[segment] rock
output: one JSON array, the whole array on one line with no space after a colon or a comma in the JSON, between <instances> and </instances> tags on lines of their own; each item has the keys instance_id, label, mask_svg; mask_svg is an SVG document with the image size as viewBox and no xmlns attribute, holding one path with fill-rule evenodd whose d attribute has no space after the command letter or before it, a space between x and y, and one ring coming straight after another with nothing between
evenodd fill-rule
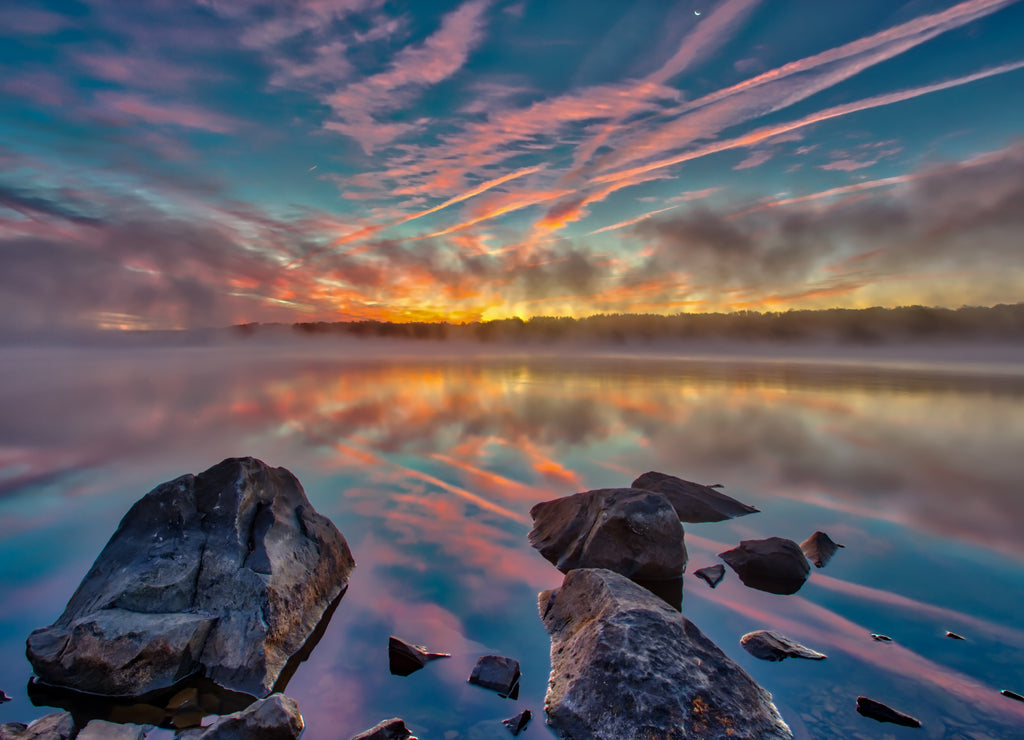
<instances>
[{"instance_id":1,"label":"rock","mask_svg":"<svg viewBox=\"0 0 1024 740\"><path fill-rule=\"evenodd\" d=\"M269 695L291 656L299 652L324 614L344 591L354 563L346 541L330 521L314 511L296 478L284 468L274 469L253 458L228 459L197 476L186 475L156 487L132 506L69 602L63 614L53 625L34 631L28 639L28 657L42 682L96 694L134 696L170 686L188 675L202 674L227 688L259 696Z\"/></svg>"},{"instance_id":2,"label":"rock","mask_svg":"<svg viewBox=\"0 0 1024 740\"><path fill-rule=\"evenodd\" d=\"M872 633L870 636L874 641L883 642L892 642L893 638L883 634Z\"/></svg>"},{"instance_id":3,"label":"rock","mask_svg":"<svg viewBox=\"0 0 1024 740\"><path fill-rule=\"evenodd\" d=\"M75 727L72 715L68 712L56 712L37 719L27 725L20 723L7 723L0 726L0 740L72 740L75 735Z\"/></svg>"},{"instance_id":4,"label":"rock","mask_svg":"<svg viewBox=\"0 0 1024 740\"><path fill-rule=\"evenodd\" d=\"M526 727L529 723L532 717L532 713L528 708L514 717L505 720L501 723L510 731L513 736L518 736Z\"/></svg>"},{"instance_id":5,"label":"rock","mask_svg":"<svg viewBox=\"0 0 1024 740\"><path fill-rule=\"evenodd\" d=\"M1003 689L1000 693L1004 696L1019 701L1024 702L1024 696L1013 691L1007 689Z\"/></svg>"},{"instance_id":6,"label":"rock","mask_svg":"<svg viewBox=\"0 0 1024 740\"><path fill-rule=\"evenodd\" d=\"M922 726L920 721L913 717L895 710L880 702L862 696L857 698L857 712L866 717L874 719L880 722L886 722L904 726L917 728Z\"/></svg>"},{"instance_id":7,"label":"rock","mask_svg":"<svg viewBox=\"0 0 1024 740\"><path fill-rule=\"evenodd\" d=\"M839 544L833 541L826 533L819 531L815 531L812 535L805 540L800 546L801 550L807 558L815 567L820 568L824 567L830 560L839 547L844 549L845 545Z\"/></svg>"},{"instance_id":8,"label":"rock","mask_svg":"<svg viewBox=\"0 0 1024 740\"><path fill-rule=\"evenodd\" d=\"M487 655L479 658L473 669L468 682L475 685L495 691L501 696L516 699L518 695L520 672L520 667L518 661L507 657L492 655Z\"/></svg>"},{"instance_id":9,"label":"rock","mask_svg":"<svg viewBox=\"0 0 1024 740\"><path fill-rule=\"evenodd\" d=\"M694 571L694 575L706 581L711 588L715 588L723 578L725 573L725 569L723 565L719 564L702 568Z\"/></svg>"},{"instance_id":10,"label":"rock","mask_svg":"<svg viewBox=\"0 0 1024 740\"><path fill-rule=\"evenodd\" d=\"M781 661L788 657L816 660L821 660L827 658L825 654L815 651L776 632L763 630L749 633L742 636L740 644L753 656L766 661Z\"/></svg>"},{"instance_id":11,"label":"rock","mask_svg":"<svg viewBox=\"0 0 1024 740\"><path fill-rule=\"evenodd\" d=\"M758 512L757 508L747 505L716 490L721 484L706 486L692 482L670 475L652 471L639 476L631 485L634 488L656 491L665 495L676 511L679 519L684 522L691 523L716 522Z\"/></svg>"},{"instance_id":12,"label":"rock","mask_svg":"<svg viewBox=\"0 0 1024 740\"><path fill-rule=\"evenodd\" d=\"M532 546L564 573L577 568L595 567L608 569L637 580L668 580L681 577L687 560L682 525L667 498L659 493L629 488L591 490L535 505L530 512L534 524L528 536Z\"/></svg>"},{"instance_id":13,"label":"rock","mask_svg":"<svg viewBox=\"0 0 1024 740\"><path fill-rule=\"evenodd\" d=\"M219 717L208 726L203 728L188 729L178 734L176 740L295 740L301 734L304 724L297 703L285 694L276 693L266 698L257 701L242 711Z\"/></svg>"},{"instance_id":14,"label":"rock","mask_svg":"<svg viewBox=\"0 0 1024 740\"><path fill-rule=\"evenodd\" d=\"M391 635L389 639L389 664L390 672L394 675L407 676L419 670L429 662L436 659L450 657L449 653L432 653L427 651L425 647L408 643Z\"/></svg>"},{"instance_id":15,"label":"rock","mask_svg":"<svg viewBox=\"0 0 1024 740\"><path fill-rule=\"evenodd\" d=\"M946 631L945 636L948 638L956 640L962 640L960 641L966 640L966 638L956 633L950 631Z\"/></svg>"},{"instance_id":16,"label":"rock","mask_svg":"<svg viewBox=\"0 0 1024 740\"><path fill-rule=\"evenodd\" d=\"M388 720L383 721L374 727L359 734L349 740L418 740L411 733L406 726L403 720L399 718L393 718Z\"/></svg>"},{"instance_id":17,"label":"rock","mask_svg":"<svg viewBox=\"0 0 1024 740\"><path fill-rule=\"evenodd\" d=\"M561 588L540 593L539 611L551 638L551 672L545 703L548 722L564 740L622 740L626 738L737 740L793 738L768 694L688 620L645 589L608 570L582 569L566 574Z\"/></svg>"},{"instance_id":18,"label":"rock","mask_svg":"<svg viewBox=\"0 0 1024 740\"><path fill-rule=\"evenodd\" d=\"M0 704L7 702L12 700L12 697L8 696L3 690L0 690Z\"/></svg>"},{"instance_id":19,"label":"rock","mask_svg":"<svg viewBox=\"0 0 1024 740\"><path fill-rule=\"evenodd\" d=\"M719 554L722 559L735 571L743 583L749 587L772 593L786 595L796 593L806 580L810 571L810 566L799 546L791 540L777 537L772 537L762 540L743 540L738 547Z\"/></svg>"},{"instance_id":20,"label":"rock","mask_svg":"<svg viewBox=\"0 0 1024 740\"><path fill-rule=\"evenodd\" d=\"M78 734L76 740L143 740L152 727L133 724L121 724L98 720L91 720Z\"/></svg>"}]
</instances>

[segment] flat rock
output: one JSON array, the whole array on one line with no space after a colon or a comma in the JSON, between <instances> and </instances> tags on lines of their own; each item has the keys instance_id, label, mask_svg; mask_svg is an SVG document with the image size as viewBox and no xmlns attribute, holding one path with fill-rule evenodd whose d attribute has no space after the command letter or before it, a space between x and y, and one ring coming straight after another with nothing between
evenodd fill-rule
<instances>
[{"instance_id":1,"label":"flat rock","mask_svg":"<svg viewBox=\"0 0 1024 740\"><path fill-rule=\"evenodd\" d=\"M827 655L811 649L777 632L761 630L745 634L740 638L740 644L752 655L760 659L768 661L781 661L788 657L815 660L825 659Z\"/></svg>"},{"instance_id":2,"label":"flat rock","mask_svg":"<svg viewBox=\"0 0 1024 740\"><path fill-rule=\"evenodd\" d=\"M241 711L219 717L206 727L186 730L178 734L176 740L295 740L302 732L304 724L298 705L293 699L283 694L277 693L258 701Z\"/></svg>"},{"instance_id":3,"label":"flat rock","mask_svg":"<svg viewBox=\"0 0 1024 740\"><path fill-rule=\"evenodd\" d=\"M70 740L75 736L76 730L72 715L68 712L55 712L35 720L27 725L15 722L0 725L0 740Z\"/></svg>"},{"instance_id":4,"label":"flat rock","mask_svg":"<svg viewBox=\"0 0 1024 740\"><path fill-rule=\"evenodd\" d=\"M389 639L389 668L392 675L407 676L423 668L427 662L441 658L452 657L447 653L432 653L422 646L411 644L391 635Z\"/></svg>"},{"instance_id":5,"label":"flat rock","mask_svg":"<svg viewBox=\"0 0 1024 740\"><path fill-rule=\"evenodd\" d=\"M715 565L702 568L694 571L694 575L706 581L711 588L715 588L718 584L724 578L725 570L724 566L720 564Z\"/></svg>"},{"instance_id":6,"label":"flat rock","mask_svg":"<svg viewBox=\"0 0 1024 740\"><path fill-rule=\"evenodd\" d=\"M99 720L91 720L77 735L76 740L143 740L152 728L151 726L132 724L122 724Z\"/></svg>"},{"instance_id":7,"label":"flat rock","mask_svg":"<svg viewBox=\"0 0 1024 740\"><path fill-rule=\"evenodd\" d=\"M255 458L232 458L196 476L186 475L156 487L132 506L55 623L29 635L27 655L41 682L107 696L136 696L169 687L189 675L205 675L223 687L257 696L267 696L292 655L300 651L324 614L346 588L354 562L345 539L328 519L315 512L297 479L284 468L271 468Z\"/></svg>"},{"instance_id":8,"label":"flat rock","mask_svg":"<svg viewBox=\"0 0 1024 740\"><path fill-rule=\"evenodd\" d=\"M682 522L693 523L716 522L758 512L757 508L747 505L720 492L715 487L707 486L689 481L667 474L652 471L639 476L630 487L660 492L666 496Z\"/></svg>"},{"instance_id":9,"label":"flat rock","mask_svg":"<svg viewBox=\"0 0 1024 740\"><path fill-rule=\"evenodd\" d=\"M518 736L526 727L532 718L532 712L527 708L514 717L505 720L501 723L510 731L513 736Z\"/></svg>"},{"instance_id":10,"label":"flat rock","mask_svg":"<svg viewBox=\"0 0 1024 740\"><path fill-rule=\"evenodd\" d=\"M534 523L528 541L548 560L564 573L577 568L605 568L637 580L669 580L681 577L687 561L683 529L673 508L666 497L660 493L630 488L592 490L537 504L530 511Z\"/></svg>"},{"instance_id":11,"label":"flat rock","mask_svg":"<svg viewBox=\"0 0 1024 740\"><path fill-rule=\"evenodd\" d=\"M767 539L742 541L738 547L719 554L722 559L736 572L742 582L749 587L772 593L787 595L797 592L805 582L810 572L810 565L799 546L791 540L778 537L772 537Z\"/></svg>"},{"instance_id":12,"label":"flat rock","mask_svg":"<svg viewBox=\"0 0 1024 740\"><path fill-rule=\"evenodd\" d=\"M538 610L551 637L551 672L545 703L548 722L564 740L621 740L628 738L739 740L792 738L792 733L779 714L767 692L684 617L653 594L616 573L600 569L577 569L566 575L561 588L540 593Z\"/></svg>"},{"instance_id":13,"label":"flat rock","mask_svg":"<svg viewBox=\"0 0 1024 740\"><path fill-rule=\"evenodd\" d=\"M408 729L402 719L398 718L392 718L381 722L372 728L361 733L351 738L350 740L417 740Z\"/></svg>"},{"instance_id":14,"label":"flat rock","mask_svg":"<svg viewBox=\"0 0 1024 740\"><path fill-rule=\"evenodd\" d=\"M491 655L486 655L479 658L468 680L471 684L495 691L504 697L517 698L520 678L520 666L517 660L503 656Z\"/></svg>"},{"instance_id":15,"label":"flat rock","mask_svg":"<svg viewBox=\"0 0 1024 740\"><path fill-rule=\"evenodd\" d=\"M824 567L834 555L838 548L843 548L846 546L833 541L826 533L820 531L816 531L799 546L807 558L815 567L820 568Z\"/></svg>"},{"instance_id":16,"label":"flat rock","mask_svg":"<svg viewBox=\"0 0 1024 740\"><path fill-rule=\"evenodd\" d=\"M861 696L857 700L857 712L862 715L880 721L915 728L921 727L921 723L918 719L898 711L880 702Z\"/></svg>"}]
</instances>

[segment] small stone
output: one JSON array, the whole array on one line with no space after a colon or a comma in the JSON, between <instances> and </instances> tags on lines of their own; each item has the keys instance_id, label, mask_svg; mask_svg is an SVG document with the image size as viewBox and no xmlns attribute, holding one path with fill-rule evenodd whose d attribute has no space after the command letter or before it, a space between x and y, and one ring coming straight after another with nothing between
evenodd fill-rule
<instances>
[{"instance_id":1,"label":"small stone","mask_svg":"<svg viewBox=\"0 0 1024 740\"><path fill-rule=\"evenodd\" d=\"M532 713L528 708L516 716L502 721L503 725L508 728L513 736L518 736L520 732L526 728L532 717Z\"/></svg>"},{"instance_id":2,"label":"small stone","mask_svg":"<svg viewBox=\"0 0 1024 740\"><path fill-rule=\"evenodd\" d=\"M468 680L469 683L495 691L501 696L515 699L518 693L520 674L519 662L511 658L493 655L487 655L479 658Z\"/></svg>"},{"instance_id":3,"label":"small stone","mask_svg":"<svg viewBox=\"0 0 1024 740\"><path fill-rule=\"evenodd\" d=\"M725 570L724 566L720 564L706 567L697 570L692 574L707 582L711 588L715 588L718 584L724 578Z\"/></svg>"},{"instance_id":4,"label":"small stone","mask_svg":"<svg viewBox=\"0 0 1024 740\"><path fill-rule=\"evenodd\" d=\"M427 662L441 658L452 657L447 653L430 653L425 647L409 643L391 635L389 639L389 668L392 675L407 676L423 668Z\"/></svg>"},{"instance_id":5,"label":"small stone","mask_svg":"<svg viewBox=\"0 0 1024 740\"><path fill-rule=\"evenodd\" d=\"M946 631L945 636L948 638L955 640L966 640L966 638L958 634L951 631Z\"/></svg>"},{"instance_id":6,"label":"small stone","mask_svg":"<svg viewBox=\"0 0 1024 740\"><path fill-rule=\"evenodd\" d=\"M15 722L0 725L0 740L71 740L76 733L73 718L70 712L55 712L35 720L27 725Z\"/></svg>"},{"instance_id":7,"label":"small stone","mask_svg":"<svg viewBox=\"0 0 1024 740\"><path fill-rule=\"evenodd\" d=\"M3 690L0 690L0 704L7 702L12 700L12 697L8 696Z\"/></svg>"},{"instance_id":8,"label":"small stone","mask_svg":"<svg viewBox=\"0 0 1024 740\"><path fill-rule=\"evenodd\" d=\"M1000 693L1004 696L1019 701L1024 702L1024 696L1013 691L1007 689L1003 689Z\"/></svg>"},{"instance_id":9,"label":"small stone","mask_svg":"<svg viewBox=\"0 0 1024 740\"><path fill-rule=\"evenodd\" d=\"M677 513L680 521L691 523L716 522L758 512L759 510L715 490L722 485L706 486L663 473L651 471L639 476L630 487L660 492L665 495Z\"/></svg>"},{"instance_id":10,"label":"small stone","mask_svg":"<svg viewBox=\"0 0 1024 740\"><path fill-rule=\"evenodd\" d=\"M874 719L880 722L886 722L904 726L917 728L922 726L919 720L911 716L895 710L880 702L862 696L857 698L857 712L866 717Z\"/></svg>"},{"instance_id":11,"label":"small stone","mask_svg":"<svg viewBox=\"0 0 1024 740\"><path fill-rule=\"evenodd\" d=\"M399 718L393 718L383 721L371 728L351 738L350 740L417 740L406 726L403 720Z\"/></svg>"},{"instance_id":12,"label":"small stone","mask_svg":"<svg viewBox=\"0 0 1024 740\"><path fill-rule=\"evenodd\" d=\"M745 540L737 547L718 555L736 572L740 579L746 586L771 593L786 595L796 593L802 586L810 573L810 565L799 546L791 540L778 537L772 537L760 540Z\"/></svg>"},{"instance_id":13,"label":"small stone","mask_svg":"<svg viewBox=\"0 0 1024 740\"><path fill-rule=\"evenodd\" d=\"M883 634L872 633L870 636L874 641L881 642L893 642L893 638Z\"/></svg>"},{"instance_id":14,"label":"small stone","mask_svg":"<svg viewBox=\"0 0 1024 740\"><path fill-rule=\"evenodd\" d=\"M207 727L188 729L177 735L177 740L238 740L242 738L246 740L296 740L302 732L304 724L297 703L291 698L283 694L276 693L264 699L256 701L244 710L219 717Z\"/></svg>"},{"instance_id":15,"label":"small stone","mask_svg":"<svg viewBox=\"0 0 1024 740\"><path fill-rule=\"evenodd\" d=\"M76 740L143 740L152 727L133 724L122 724L99 720L91 720L77 736Z\"/></svg>"},{"instance_id":16,"label":"small stone","mask_svg":"<svg viewBox=\"0 0 1024 740\"><path fill-rule=\"evenodd\" d=\"M816 660L822 660L826 658L825 654L813 650L774 631L756 631L744 635L739 642L753 656L763 660L772 661L781 661L788 657Z\"/></svg>"},{"instance_id":17,"label":"small stone","mask_svg":"<svg viewBox=\"0 0 1024 740\"><path fill-rule=\"evenodd\" d=\"M807 559L818 568L824 567L830 560L838 548L843 548L846 546L835 542L825 533L820 531L815 531L812 535L805 540L800 546Z\"/></svg>"}]
</instances>

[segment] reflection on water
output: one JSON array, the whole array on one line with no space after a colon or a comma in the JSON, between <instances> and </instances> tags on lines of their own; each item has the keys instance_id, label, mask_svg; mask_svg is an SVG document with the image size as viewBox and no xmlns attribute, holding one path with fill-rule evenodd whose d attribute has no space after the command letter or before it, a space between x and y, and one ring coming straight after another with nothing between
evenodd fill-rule
<instances>
[{"instance_id":1,"label":"reflection on water","mask_svg":"<svg viewBox=\"0 0 1024 740\"><path fill-rule=\"evenodd\" d=\"M398 714L423 738L500 737L495 723L527 707L540 715L548 672L548 639L536 615L536 593L559 584L561 575L528 546L529 510L534 503L588 488L623 486L646 470L661 470L705 483L723 483L726 492L763 510L727 523L686 525L691 570L717 562L716 554L745 538L777 535L800 541L819 528L847 546L794 597L781 597L744 588L730 572L716 590L687 575L682 611L771 692L799 737L877 737L880 726L855 714L855 696L866 693L922 719L924 736L1007 737L1024 721L1024 706L998 694L1002 687L1021 691L1024 638L1017 616L1024 600L1024 502L1019 451L1024 449L1024 379L1011 373L962 377L916 367L895 372L839 366L633 360L348 361L180 349L139 355L27 350L0 359L0 514L5 528L0 547L0 686L16 699L0 707L0 721L26 720L47 710L31 706L24 690L31 670L23 655L27 632L53 620L131 502L160 482L235 455L253 455L295 472L315 506L346 534L358 563L347 594L316 651L291 680L287 691L301 703L309 740L344 737ZM820 663L761 664L738 647L740 634L774 628L830 656ZM517 702L465 684L476 658L488 652L516 657L524 669ZM388 672L387 643L389 634L454 655L403 679ZM543 722L533 722L522 737L551 738ZM871 631L893 635L892 645L873 642ZM946 629L968 636L964 643L946 639ZM884 727L895 738L913 730Z\"/></svg>"}]
</instances>

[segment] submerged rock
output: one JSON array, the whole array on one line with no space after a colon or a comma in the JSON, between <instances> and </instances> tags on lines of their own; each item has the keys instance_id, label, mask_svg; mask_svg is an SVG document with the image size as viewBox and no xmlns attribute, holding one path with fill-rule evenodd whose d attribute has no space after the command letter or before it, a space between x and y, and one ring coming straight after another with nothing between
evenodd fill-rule
<instances>
[{"instance_id":1,"label":"submerged rock","mask_svg":"<svg viewBox=\"0 0 1024 740\"><path fill-rule=\"evenodd\" d=\"M684 522L693 523L716 522L758 512L757 508L747 505L716 490L721 484L706 486L663 473L651 471L640 476L630 485L634 488L656 491L665 495L676 511L679 519Z\"/></svg>"},{"instance_id":2,"label":"submerged rock","mask_svg":"<svg viewBox=\"0 0 1024 740\"><path fill-rule=\"evenodd\" d=\"M392 718L381 722L369 729L351 738L350 740L417 740L406 726L403 720L399 718Z\"/></svg>"},{"instance_id":3,"label":"submerged rock","mask_svg":"<svg viewBox=\"0 0 1024 740\"><path fill-rule=\"evenodd\" d=\"M880 722L886 722L904 726L917 728L922 726L918 719L898 711L880 702L862 696L857 698L857 712L862 715L876 720Z\"/></svg>"},{"instance_id":4,"label":"submerged rock","mask_svg":"<svg viewBox=\"0 0 1024 740\"><path fill-rule=\"evenodd\" d=\"M295 476L283 468L272 468L253 458L228 459L196 476L186 475L158 486L131 507L54 625L34 631L28 639L28 657L42 682L97 694L134 696L170 686L189 675L205 675L224 687L262 697L270 693L290 657L302 648L324 614L346 587L354 562L345 539L331 522L313 509Z\"/></svg>"},{"instance_id":5,"label":"submerged rock","mask_svg":"<svg viewBox=\"0 0 1024 740\"><path fill-rule=\"evenodd\" d=\"M501 696L515 699L518 695L520 672L520 666L517 660L503 656L487 655L479 658L468 680L471 684L495 691Z\"/></svg>"},{"instance_id":6,"label":"submerged rock","mask_svg":"<svg viewBox=\"0 0 1024 740\"><path fill-rule=\"evenodd\" d=\"M430 653L425 647L408 643L391 635L389 639L389 668L392 675L407 676L423 668L427 662L441 658L452 657L447 653Z\"/></svg>"},{"instance_id":7,"label":"submerged rock","mask_svg":"<svg viewBox=\"0 0 1024 740\"><path fill-rule=\"evenodd\" d=\"M27 725L15 722L0 725L0 740L70 740L75 737L76 729L72 715L68 712L56 712L37 719Z\"/></svg>"},{"instance_id":8,"label":"submerged rock","mask_svg":"<svg viewBox=\"0 0 1024 740\"><path fill-rule=\"evenodd\" d=\"M122 724L99 720L92 720L76 735L76 740L144 740L152 726L145 726L134 724Z\"/></svg>"},{"instance_id":9,"label":"submerged rock","mask_svg":"<svg viewBox=\"0 0 1024 740\"><path fill-rule=\"evenodd\" d=\"M551 672L545 705L548 722L564 740L621 740L628 738L739 740L792 738L792 734L772 702L771 697L688 620L645 589L606 569L579 569L566 574L562 587L539 594L539 611L551 638Z\"/></svg>"},{"instance_id":10,"label":"submerged rock","mask_svg":"<svg viewBox=\"0 0 1024 740\"><path fill-rule=\"evenodd\" d=\"M694 575L706 581L711 588L715 588L723 578L725 573L725 569L723 565L719 564L702 568L694 571Z\"/></svg>"},{"instance_id":11,"label":"submerged rock","mask_svg":"<svg viewBox=\"0 0 1024 740\"><path fill-rule=\"evenodd\" d=\"M218 718L207 727L186 730L178 735L176 740L295 740L302 732L304 724L297 703L290 697L278 693L255 702L244 710Z\"/></svg>"},{"instance_id":12,"label":"submerged rock","mask_svg":"<svg viewBox=\"0 0 1024 740\"><path fill-rule=\"evenodd\" d=\"M815 651L776 632L763 630L744 634L740 640L740 644L753 656L766 661L781 661L788 657L816 660L821 660L827 658L825 654Z\"/></svg>"},{"instance_id":13,"label":"submerged rock","mask_svg":"<svg viewBox=\"0 0 1024 740\"><path fill-rule=\"evenodd\" d=\"M579 568L605 568L638 580L668 580L681 577L687 561L683 529L673 508L665 496L659 493L630 488L592 490L537 504L530 511L534 526L529 534L530 544L563 573Z\"/></svg>"},{"instance_id":14,"label":"submerged rock","mask_svg":"<svg viewBox=\"0 0 1024 740\"><path fill-rule=\"evenodd\" d=\"M501 723L510 731L513 736L518 736L526 727L532 718L532 713L528 708L514 717L505 720Z\"/></svg>"},{"instance_id":15,"label":"submerged rock","mask_svg":"<svg viewBox=\"0 0 1024 740\"><path fill-rule=\"evenodd\" d=\"M825 533L820 531L815 531L812 535L805 540L800 546L801 550L807 558L815 567L820 568L824 567L836 552L838 548L843 548L846 546L835 542Z\"/></svg>"},{"instance_id":16,"label":"submerged rock","mask_svg":"<svg viewBox=\"0 0 1024 740\"><path fill-rule=\"evenodd\" d=\"M766 539L742 541L738 547L719 554L722 559L735 571L743 583L749 587L772 593L786 595L796 593L802 586L810 573L810 565L799 546L791 540L778 537L771 537Z\"/></svg>"}]
</instances>

